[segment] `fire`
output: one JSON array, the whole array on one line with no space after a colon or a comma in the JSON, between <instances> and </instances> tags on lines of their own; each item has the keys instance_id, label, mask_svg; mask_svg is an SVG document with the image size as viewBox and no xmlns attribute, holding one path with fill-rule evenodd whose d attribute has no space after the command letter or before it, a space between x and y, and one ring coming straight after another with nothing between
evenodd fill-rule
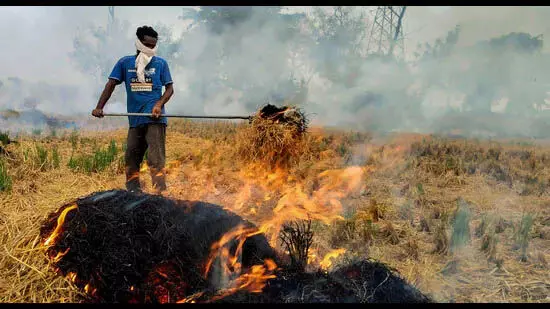
<instances>
[{"instance_id":1,"label":"fire","mask_svg":"<svg viewBox=\"0 0 550 309\"><path fill-rule=\"evenodd\" d=\"M215 265L219 265L221 274L225 280L214 297L210 298L207 302L218 300L243 290L252 293L261 293L269 280L276 278L277 265L273 260L265 259L262 264L254 265L244 271L241 259L245 240L259 234L266 234L272 247L276 247L280 229L288 221L313 219L328 224L342 219L343 199L362 191L365 185L364 176L368 171L367 167L352 166L340 169L327 170L310 179L313 185L300 180L298 176L294 177L286 170L280 167L268 172L261 166L257 165L241 169L239 177L244 183L229 200L233 201L226 207L248 218L259 227L248 227L240 225L226 233L217 241L210 246L210 254L204 262L203 277L208 278ZM345 249L341 248L330 251L323 256L324 250L311 249L308 255L308 264L318 265L325 271L333 265L335 259L345 253ZM190 303L199 302L207 292L203 291L188 296L186 289L176 285L178 295L166 292L167 302L179 299L178 303ZM74 205L67 208L58 216L56 228L43 244L47 245L54 243L61 233L66 215L78 206ZM174 277L172 273L156 268L153 273L168 280ZM200 188L202 192L215 190L216 186L210 181ZM58 252L53 259L56 263L70 251L68 249L63 252ZM179 166L178 161L167 163L166 172ZM84 287L85 293L95 293L89 282ZM144 161L139 173L147 172L150 166ZM66 277L73 282L76 282L76 273L69 273ZM133 286L123 288L133 292L137 289Z\"/></svg>"},{"instance_id":2,"label":"fire","mask_svg":"<svg viewBox=\"0 0 550 309\"><path fill-rule=\"evenodd\" d=\"M70 211L77 208L77 205L73 205L69 207L68 207L62 211L57 220L57 225L52 234L48 237L44 243L45 246L49 246L50 244L56 240L56 239L60 234L61 233L63 224L64 224L65 218L69 211Z\"/></svg>"},{"instance_id":3,"label":"fire","mask_svg":"<svg viewBox=\"0 0 550 309\"><path fill-rule=\"evenodd\" d=\"M342 209L341 199L355 192L360 192L364 185L363 177L366 171L360 167L354 166L338 170L331 170L320 173L317 177L317 181L321 186L309 193L304 184L299 183L283 169L277 169L272 172L263 172L261 167L256 166L241 172L242 178L247 180L238 195L231 209L242 214L255 215L260 213L261 203L272 200L276 196L280 197L269 215L262 218L255 218L260 224L262 230L271 235L270 244L275 247L280 228L285 222L299 219L306 220L311 218L329 224L334 220L344 219L341 215ZM254 211L243 209L244 205L250 205L260 201L260 206L254 208Z\"/></svg>"},{"instance_id":4,"label":"fire","mask_svg":"<svg viewBox=\"0 0 550 309\"><path fill-rule=\"evenodd\" d=\"M309 252L308 250L308 255L307 264L309 265L313 264L317 262L317 250L314 248L310 248ZM288 252L287 253L288 255Z\"/></svg>"},{"instance_id":5,"label":"fire","mask_svg":"<svg viewBox=\"0 0 550 309\"><path fill-rule=\"evenodd\" d=\"M204 292L199 292L192 295L181 300L177 301L177 303L196 303L196 299L200 298L203 294L204 296Z\"/></svg>"},{"instance_id":6,"label":"fire","mask_svg":"<svg viewBox=\"0 0 550 309\"><path fill-rule=\"evenodd\" d=\"M58 252L56 256L53 258L53 262L56 263L61 260L61 258L67 254L70 250L70 248L68 248L63 252Z\"/></svg>"},{"instance_id":7,"label":"fire","mask_svg":"<svg viewBox=\"0 0 550 309\"><path fill-rule=\"evenodd\" d=\"M277 267L276 263L270 259L266 259L264 262L264 265L253 265L250 271L238 277L234 282L234 287L230 288L220 291L218 295L209 300L214 301L221 299L230 295L240 290L247 290L252 293L261 293L266 284L266 281L277 277L272 273Z\"/></svg>"},{"instance_id":8,"label":"fire","mask_svg":"<svg viewBox=\"0 0 550 309\"><path fill-rule=\"evenodd\" d=\"M343 254L346 252L346 249L342 248L338 249L336 249L326 254L320 264L321 268L324 270L328 270L332 264L332 259L334 259Z\"/></svg>"},{"instance_id":9,"label":"fire","mask_svg":"<svg viewBox=\"0 0 550 309\"><path fill-rule=\"evenodd\" d=\"M240 193L237 197L234 205L234 209L238 211L239 210L240 210L245 206L246 202L252 198L252 190L253 186L250 184L246 184L240 192Z\"/></svg>"},{"instance_id":10,"label":"fire","mask_svg":"<svg viewBox=\"0 0 550 309\"><path fill-rule=\"evenodd\" d=\"M232 230L224 234L220 240L214 243L211 247L211 252L205 268L204 277L207 277L210 271L212 264L218 255L226 265L222 265L224 274L230 275L232 272L239 273L241 269L241 264L237 261L242 252L243 245L247 238L262 233L262 231L255 228L246 228L240 225ZM231 255L225 246L234 239L238 241L238 245L235 254Z\"/></svg>"},{"instance_id":11,"label":"fire","mask_svg":"<svg viewBox=\"0 0 550 309\"><path fill-rule=\"evenodd\" d=\"M84 288L84 291L88 294L93 295L95 294L97 290L96 288L92 288L90 284L91 283L87 283Z\"/></svg>"},{"instance_id":12,"label":"fire","mask_svg":"<svg viewBox=\"0 0 550 309\"><path fill-rule=\"evenodd\" d=\"M214 259L219 256L222 260L222 270L226 278L238 277L228 282L229 287L219 291L218 295L208 301L214 301L223 298L240 290L246 290L253 293L260 293L268 280L276 277L274 271L277 267L273 261L265 260L263 265L255 265L246 273L239 275L241 268L238 258L241 253L244 242L247 238L260 233L270 235L270 244L275 247L277 243L279 232L285 222L300 219L316 219L328 224L335 220L344 219L340 216L342 209L341 199L360 191L364 188L364 176L366 170L357 166L322 172L317 177L318 186L313 190L307 190L304 184L300 183L284 169L276 169L270 172L265 172L259 165L241 171L242 179L246 181L237 195L232 209L240 213L254 216L259 227L258 229L240 226L227 233L211 247L211 254L205 268L205 276L210 272ZM308 255L308 263L318 263L321 268L325 270L331 266L334 259L346 252L346 249L337 249L328 253L320 260L317 252L313 248ZM277 202L266 216L265 210L260 212L260 208L267 207L262 203L274 200ZM236 241L238 247L232 255L226 247L231 241ZM193 302L188 298L180 302ZM263 218L257 215L263 213Z\"/></svg>"},{"instance_id":13,"label":"fire","mask_svg":"<svg viewBox=\"0 0 550 309\"><path fill-rule=\"evenodd\" d=\"M77 275L75 272L71 272L69 273L68 273L67 277L70 281L74 283L75 281L76 283Z\"/></svg>"},{"instance_id":14,"label":"fire","mask_svg":"<svg viewBox=\"0 0 550 309\"><path fill-rule=\"evenodd\" d=\"M238 261L242 254L242 249L247 238L263 233L262 229L252 228L247 228L242 225L240 225L224 234L219 241L215 242L211 247L211 252L205 267L204 276L206 279L211 270L214 261L218 258L221 260L222 273L225 278L229 278L229 282L226 285L227 287L220 290L216 296L208 301L218 300L228 296L240 290L246 290L252 293L260 293L266 284L267 280L275 278L274 272L277 268L276 263L270 259L265 259L263 265L253 265L248 272L241 274L242 268L242 264ZM234 240L238 242L235 252L232 254L226 246ZM194 302L200 295L195 294L193 297L188 297L177 302L179 303Z\"/></svg>"}]
</instances>

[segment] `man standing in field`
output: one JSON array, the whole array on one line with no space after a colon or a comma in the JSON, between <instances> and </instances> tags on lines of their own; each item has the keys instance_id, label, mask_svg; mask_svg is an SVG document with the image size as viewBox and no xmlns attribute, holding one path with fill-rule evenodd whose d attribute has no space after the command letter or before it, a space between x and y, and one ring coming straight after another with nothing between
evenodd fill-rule
<instances>
[{"instance_id":1,"label":"man standing in field","mask_svg":"<svg viewBox=\"0 0 550 309\"><path fill-rule=\"evenodd\" d=\"M136 33L137 37L135 45L137 49L136 55L126 56L120 59L115 65L96 106L91 114L96 117L103 118L103 108L111 96L116 86L124 82L126 87L127 99L127 112L132 113L152 113L153 117L143 116L129 116L129 127L127 139L127 147L125 155L126 169L126 187L128 191L141 192L139 177L140 165L147 150L147 162L150 168L153 187L158 193L166 190L165 173L165 146L167 119L159 116L165 113L164 106L173 94L173 83L167 62L163 59L156 56L158 34L153 28L146 26L138 28ZM164 85L165 91L161 93Z\"/></svg>"}]
</instances>

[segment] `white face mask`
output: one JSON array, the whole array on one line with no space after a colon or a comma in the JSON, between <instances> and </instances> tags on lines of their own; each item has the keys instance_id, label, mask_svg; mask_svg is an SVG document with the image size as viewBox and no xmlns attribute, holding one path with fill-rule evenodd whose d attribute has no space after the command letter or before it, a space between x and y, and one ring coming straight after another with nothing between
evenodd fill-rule
<instances>
[{"instance_id":1,"label":"white face mask","mask_svg":"<svg viewBox=\"0 0 550 309\"><path fill-rule=\"evenodd\" d=\"M153 49L149 48L142 43L139 39L136 39L135 45L137 49L140 53L136 57L136 71L139 83L145 83L145 76L144 74L145 68L150 62L153 56L156 55L157 47L156 45Z\"/></svg>"}]
</instances>

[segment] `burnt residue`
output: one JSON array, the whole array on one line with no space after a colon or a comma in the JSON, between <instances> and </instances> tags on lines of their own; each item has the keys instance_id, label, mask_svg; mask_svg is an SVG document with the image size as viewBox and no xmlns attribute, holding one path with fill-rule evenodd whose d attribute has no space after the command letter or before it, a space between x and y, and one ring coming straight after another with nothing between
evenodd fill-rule
<instances>
[{"instance_id":1,"label":"burnt residue","mask_svg":"<svg viewBox=\"0 0 550 309\"><path fill-rule=\"evenodd\" d=\"M299 134L306 132L308 125L308 121L305 115L302 110L296 107L288 106L278 106L268 103L259 110L255 117L250 118L252 123L256 119L269 120L273 122L294 127Z\"/></svg>"},{"instance_id":2,"label":"burnt residue","mask_svg":"<svg viewBox=\"0 0 550 309\"><path fill-rule=\"evenodd\" d=\"M190 290L186 286L201 289L209 286L210 282L203 278L204 263L208 260L211 245L220 239L222 235L241 224L253 228L251 223L245 221L238 216L215 205L201 202L177 201L154 195L136 194L118 190L96 193L63 206L57 211L51 214L41 228L41 235L44 240L50 235L57 225L57 218L66 207L76 204L78 208L69 212L63 225L63 231L55 244L48 249L48 255L53 258L60 252L69 251L54 265L60 275L67 276L71 273L76 273L76 285L83 290L88 283L90 290L96 289L95 293L89 293L93 302L165 302L164 295L173 295L168 301L177 301L175 290ZM263 235L257 235L247 239L243 251L243 268L262 263L265 258L277 259L274 252ZM166 294L159 293L159 288L166 290Z\"/></svg>"},{"instance_id":3,"label":"burnt residue","mask_svg":"<svg viewBox=\"0 0 550 309\"><path fill-rule=\"evenodd\" d=\"M219 298L213 297L216 293L216 283L211 276L204 278L205 264L209 258L211 247L226 233L238 226L254 227L251 223L216 205L200 202L173 200L160 196L145 194L135 194L120 190L95 193L64 205L48 216L40 230L43 241L47 239L56 228L59 216L65 211L66 215L59 235L46 251L58 274L71 279L80 290L87 291L84 302L157 303L172 303L198 293L197 303L214 299L218 302L258 302L271 303L294 302L312 303L323 302L412 302L430 302L428 298L407 283L393 270L383 264L371 260L349 262L331 272L299 272L284 264L262 233L248 238L243 247L242 256L243 272L253 265L262 264L265 259L272 259L279 267L275 274L276 278L268 280L261 293L252 293L244 290Z\"/></svg>"}]
</instances>

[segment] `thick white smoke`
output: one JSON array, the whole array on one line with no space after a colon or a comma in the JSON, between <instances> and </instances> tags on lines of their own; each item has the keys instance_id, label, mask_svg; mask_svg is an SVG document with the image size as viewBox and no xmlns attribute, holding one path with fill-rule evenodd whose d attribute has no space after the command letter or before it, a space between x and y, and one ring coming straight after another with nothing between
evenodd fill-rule
<instances>
[{"instance_id":1,"label":"thick white smoke","mask_svg":"<svg viewBox=\"0 0 550 309\"><path fill-rule=\"evenodd\" d=\"M0 9L1 23L5 26L11 25L16 34L0 33L2 41L11 42L10 47L1 49L0 54L5 64L0 80L0 106L4 109L25 109L31 105L44 112L85 117L94 106L112 66L121 57L134 52L133 41L136 26L153 25L160 33L159 53L169 61L177 92L167 107L168 111L192 114L249 114L269 100L281 103L286 99L303 106L317 124L346 126L358 129L399 130L437 132L448 132L453 125L467 127L474 123L484 125L482 118L493 119L495 112L504 112L518 119L503 127L488 125L482 135L497 133L533 135L543 130L531 120L545 113L535 110L543 105L549 81L545 74L549 60L541 35L549 31L550 25L543 13L548 9L528 7L493 7L489 8L455 7L438 8L409 7L405 20L406 63L363 56L372 20L372 8L347 8L348 15L335 15L333 8L322 8L326 15L314 14L314 8L293 8L289 11L309 12L292 29L290 18L266 14L262 7L254 8L248 18L213 30L205 23L196 23L189 29L190 17L179 19L181 8L118 8L116 28L107 30L107 8L8 7ZM119 86L107 107L111 111L125 111L125 93ZM145 17L143 10L152 13Z\"/></svg>"}]
</instances>

